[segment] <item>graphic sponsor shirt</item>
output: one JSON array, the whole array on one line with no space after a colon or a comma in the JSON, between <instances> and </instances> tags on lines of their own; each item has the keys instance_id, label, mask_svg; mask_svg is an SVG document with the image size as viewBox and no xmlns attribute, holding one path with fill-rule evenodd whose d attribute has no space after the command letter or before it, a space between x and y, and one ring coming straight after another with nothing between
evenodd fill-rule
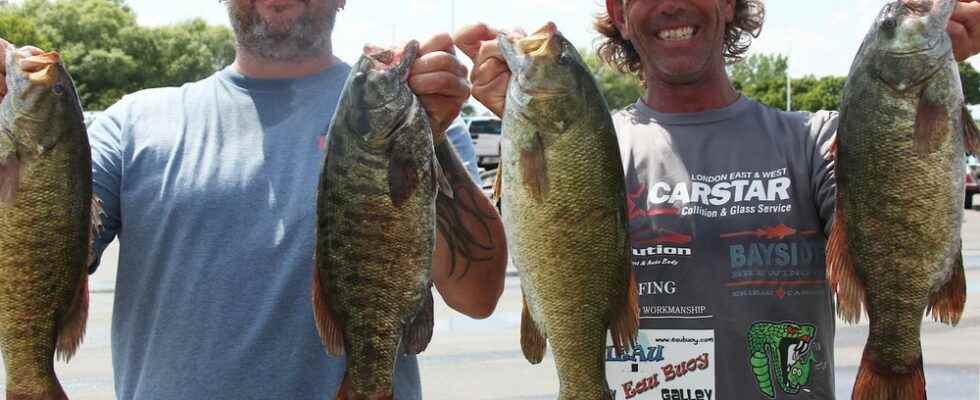
<instances>
[{"instance_id":1,"label":"graphic sponsor shirt","mask_svg":"<svg viewBox=\"0 0 980 400\"><path fill-rule=\"evenodd\" d=\"M618 399L682 399L686 400L773 399L833 399L833 360L834 318L831 293L825 279L824 248L832 217L835 186L831 163L823 158L836 129L836 113L780 112L743 97L728 107L699 113L667 114L654 111L640 101L614 115L627 181L633 261L640 295L640 344L626 355L607 351L609 382Z\"/></svg>"},{"instance_id":2,"label":"graphic sponsor shirt","mask_svg":"<svg viewBox=\"0 0 980 400\"><path fill-rule=\"evenodd\" d=\"M96 242L99 253L118 235L120 246L111 335L115 393L120 400L223 399L324 399L334 395L344 372L345 358L328 356L314 327L311 303L311 281L314 264L315 198L324 156L321 139L331 120L350 66L341 64L303 79L253 80L227 68L206 79L177 88L152 89L127 96L95 121L89 131L92 146L94 191L104 202L106 229ZM398 358L394 378L397 399L421 399L420 380L415 355ZM470 161L471 176L476 172L472 146L464 125L458 120L448 133L464 161Z\"/></svg>"}]
</instances>

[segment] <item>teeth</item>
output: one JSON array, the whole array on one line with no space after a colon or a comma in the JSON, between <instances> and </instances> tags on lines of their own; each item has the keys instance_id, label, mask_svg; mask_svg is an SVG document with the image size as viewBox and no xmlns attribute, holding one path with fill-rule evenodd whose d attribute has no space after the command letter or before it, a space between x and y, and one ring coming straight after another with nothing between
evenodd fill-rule
<instances>
[{"instance_id":1,"label":"teeth","mask_svg":"<svg viewBox=\"0 0 980 400\"><path fill-rule=\"evenodd\" d=\"M690 39L694 32L694 27L683 27L679 28L667 30L663 30L658 33L658 37L662 40L673 41L685 40Z\"/></svg>"}]
</instances>

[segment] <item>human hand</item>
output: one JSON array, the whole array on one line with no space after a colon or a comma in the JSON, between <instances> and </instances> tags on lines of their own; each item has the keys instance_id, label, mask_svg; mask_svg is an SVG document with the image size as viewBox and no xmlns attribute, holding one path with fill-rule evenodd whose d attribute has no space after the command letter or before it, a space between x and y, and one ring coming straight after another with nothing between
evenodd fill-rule
<instances>
[{"instance_id":1,"label":"human hand","mask_svg":"<svg viewBox=\"0 0 980 400\"><path fill-rule=\"evenodd\" d=\"M456 44L473 62L474 66L470 76L472 84L472 95L485 106L499 117L503 115L507 88L511 75L510 71L501 53L497 40L498 30L482 23L465 26L456 32L454 38ZM515 36L524 36L523 32L518 31Z\"/></svg>"},{"instance_id":2,"label":"human hand","mask_svg":"<svg viewBox=\"0 0 980 400\"><path fill-rule=\"evenodd\" d=\"M432 130L437 142L445 139L445 132L451 124L458 116L464 103L468 100L470 93L469 83L466 78L467 69L455 56L453 41L449 34L444 33L436 36L420 46L418 59L413 63L409 76L409 86L418 97L427 113Z\"/></svg>"},{"instance_id":3,"label":"human hand","mask_svg":"<svg viewBox=\"0 0 980 400\"><path fill-rule=\"evenodd\" d=\"M972 56L980 52L980 3L970 0L959 0L947 26L947 31L952 41L953 50L956 61L963 61Z\"/></svg>"},{"instance_id":4,"label":"human hand","mask_svg":"<svg viewBox=\"0 0 980 400\"><path fill-rule=\"evenodd\" d=\"M6 82L6 73L5 69L6 52L8 48L12 48L11 44L2 38L0 38L0 101L2 101L5 96L7 91Z\"/></svg>"}]
</instances>

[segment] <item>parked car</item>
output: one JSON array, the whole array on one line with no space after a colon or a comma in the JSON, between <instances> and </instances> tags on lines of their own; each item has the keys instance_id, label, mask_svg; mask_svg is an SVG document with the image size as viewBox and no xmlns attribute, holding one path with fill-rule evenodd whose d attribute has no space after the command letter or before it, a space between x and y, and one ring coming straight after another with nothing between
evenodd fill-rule
<instances>
[{"instance_id":1,"label":"parked car","mask_svg":"<svg viewBox=\"0 0 980 400\"><path fill-rule=\"evenodd\" d=\"M973 209L973 195L979 193L980 193L980 162L978 162L977 158L971 155L972 156L967 156L966 167L965 199L964 206L967 209Z\"/></svg>"},{"instance_id":2,"label":"parked car","mask_svg":"<svg viewBox=\"0 0 980 400\"><path fill-rule=\"evenodd\" d=\"M476 157L479 165L496 165L499 161L500 153L501 121L495 117L472 117L468 119L468 129L474 144Z\"/></svg>"}]
</instances>

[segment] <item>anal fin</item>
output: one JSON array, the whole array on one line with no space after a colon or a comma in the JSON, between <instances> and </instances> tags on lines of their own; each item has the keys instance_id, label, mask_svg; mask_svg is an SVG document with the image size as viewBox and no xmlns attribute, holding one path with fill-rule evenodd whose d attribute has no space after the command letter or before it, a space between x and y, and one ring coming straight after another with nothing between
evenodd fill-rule
<instances>
[{"instance_id":1,"label":"anal fin","mask_svg":"<svg viewBox=\"0 0 980 400\"><path fill-rule=\"evenodd\" d=\"M528 308L526 295L523 299L523 306L521 322L521 345L522 351L526 359L532 364L538 364L543 360L546 347L546 339L533 319Z\"/></svg>"},{"instance_id":2,"label":"anal fin","mask_svg":"<svg viewBox=\"0 0 980 400\"><path fill-rule=\"evenodd\" d=\"M344 349L343 334L329 307L326 296L325 287L322 283L321 276L322 272L318 266L314 268L312 288L312 299L315 325L323 343L328 353L338 356L344 354Z\"/></svg>"},{"instance_id":3,"label":"anal fin","mask_svg":"<svg viewBox=\"0 0 980 400\"><path fill-rule=\"evenodd\" d=\"M434 321L434 311L433 296L430 283L423 296L423 303L418 313L412 321L406 328L404 335L404 348L407 354L418 354L424 351L430 342L432 337Z\"/></svg>"},{"instance_id":4,"label":"anal fin","mask_svg":"<svg viewBox=\"0 0 980 400\"><path fill-rule=\"evenodd\" d=\"M826 252L827 274L830 287L836 292L837 312L842 320L852 323L857 323L860 319L866 294L863 280L859 277L849 254L846 223L846 218L841 206L843 200L840 190L837 194L836 210L830 236L827 243Z\"/></svg>"},{"instance_id":5,"label":"anal fin","mask_svg":"<svg viewBox=\"0 0 980 400\"><path fill-rule=\"evenodd\" d=\"M936 292L931 295L929 304L927 309L927 313L932 315L934 320L943 323L955 326L959 322L964 310L967 295L965 273L962 255L961 251L958 252L954 261L952 273L948 281Z\"/></svg>"},{"instance_id":6,"label":"anal fin","mask_svg":"<svg viewBox=\"0 0 980 400\"><path fill-rule=\"evenodd\" d=\"M88 270L87 265L83 266L79 264L80 277L74 295L69 307L64 313L59 321L56 345L56 350L57 358L66 361L70 360L76 352L83 339L87 322L89 303L88 276Z\"/></svg>"},{"instance_id":7,"label":"anal fin","mask_svg":"<svg viewBox=\"0 0 980 400\"><path fill-rule=\"evenodd\" d=\"M630 261L626 265L628 277L628 282L626 294L620 298L610 304L618 304L619 306L612 309L613 314L610 319L610 329L613 342L618 351L624 351L627 347L631 348L636 342L638 330L639 313L638 296L638 288Z\"/></svg>"}]
</instances>

